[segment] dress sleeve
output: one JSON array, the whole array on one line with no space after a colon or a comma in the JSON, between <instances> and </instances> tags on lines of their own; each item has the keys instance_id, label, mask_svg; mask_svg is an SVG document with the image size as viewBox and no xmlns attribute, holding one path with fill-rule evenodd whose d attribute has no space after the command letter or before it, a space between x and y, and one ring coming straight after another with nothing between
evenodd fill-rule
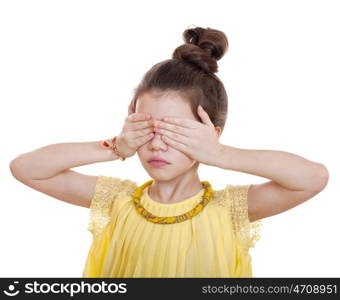
<instances>
[{"instance_id":1,"label":"dress sleeve","mask_svg":"<svg viewBox=\"0 0 340 300\"><path fill-rule=\"evenodd\" d=\"M260 235L262 224L262 220L258 220L251 222L248 217L248 192L251 184L246 185L227 185L225 190L229 203L229 208L232 221L233 229L241 245L248 251L249 248L255 246L256 241L260 239Z\"/></svg>"},{"instance_id":2,"label":"dress sleeve","mask_svg":"<svg viewBox=\"0 0 340 300\"><path fill-rule=\"evenodd\" d=\"M115 177L111 177L99 175L96 184L94 194L91 200L90 209L90 220L88 224L87 230L91 232L94 235L98 235L104 228L110 220L110 214L115 197L120 190L122 185L122 179Z\"/></svg>"}]
</instances>

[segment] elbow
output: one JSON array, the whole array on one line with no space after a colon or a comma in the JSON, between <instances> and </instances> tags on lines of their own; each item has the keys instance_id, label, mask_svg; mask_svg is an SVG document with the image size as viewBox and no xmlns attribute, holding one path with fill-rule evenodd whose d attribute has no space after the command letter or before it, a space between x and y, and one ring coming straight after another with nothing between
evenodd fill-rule
<instances>
[{"instance_id":1,"label":"elbow","mask_svg":"<svg viewBox=\"0 0 340 300\"><path fill-rule=\"evenodd\" d=\"M17 175L19 171L18 170L18 164L17 157L15 160L14 158L11 162L10 160L9 168L14 178L17 178Z\"/></svg>"},{"instance_id":2,"label":"elbow","mask_svg":"<svg viewBox=\"0 0 340 300\"><path fill-rule=\"evenodd\" d=\"M329 178L329 173L327 168L325 165L321 164L318 163L317 165L315 179L316 177L314 185L313 190L318 193L320 192L327 186Z\"/></svg>"},{"instance_id":3,"label":"elbow","mask_svg":"<svg viewBox=\"0 0 340 300\"><path fill-rule=\"evenodd\" d=\"M19 181L23 181L24 176L24 172L22 166L23 164L21 159L20 156L11 161L9 165L9 168L13 177Z\"/></svg>"}]
</instances>

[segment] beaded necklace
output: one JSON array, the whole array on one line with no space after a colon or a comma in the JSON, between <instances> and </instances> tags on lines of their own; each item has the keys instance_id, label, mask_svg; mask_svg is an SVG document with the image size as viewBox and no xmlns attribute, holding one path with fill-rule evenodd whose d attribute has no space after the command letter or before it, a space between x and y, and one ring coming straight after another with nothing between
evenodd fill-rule
<instances>
[{"instance_id":1,"label":"beaded necklace","mask_svg":"<svg viewBox=\"0 0 340 300\"><path fill-rule=\"evenodd\" d=\"M201 181L201 182L205 189L202 199L193 209L183 214L175 216L167 217L162 217L156 216L144 208L141 204L140 198L144 189L148 186L152 184L153 180L149 180L135 190L133 194L133 201L136 208L139 213L147 220L154 223L163 224L170 224L179 223L187 220L192 218L202 211L204 207L208 204L211 199L212 195L212 189L211 184L207 181Z\"/></svg>"}]
</instances>

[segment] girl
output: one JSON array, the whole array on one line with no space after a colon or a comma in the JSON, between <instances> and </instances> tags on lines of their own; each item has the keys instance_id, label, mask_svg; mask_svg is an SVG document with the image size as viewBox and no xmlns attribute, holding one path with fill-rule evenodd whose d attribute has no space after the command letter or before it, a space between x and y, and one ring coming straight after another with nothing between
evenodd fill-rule
<instances>
[{"instance_id":1,"label":"girl","mask_svg":"<svg viewBox=\"0 0 340 300\"><path fill-rule=\"evenodd\" d=\"M90 208L90 219L88 230L94 235L83 272L83 277L252 277L252 265L249 250L259 238L262 219L288 210L315 196L326 186L328 179L326 166L287 152L266 150L247 150L221 144L219 139L225 124L228 105L227 94L222 83L215 74L218 68L217 61L227 52L228 40L223 32L209 28L196 27L184 31L183 36L185 43L175 49L171 59L158 63L147 72L140 83L130 104L122 131L112 139L93 142L53 144L22 155L12 161L10 167L15 178L35 189L58 199L77 205ZM71 168L88 164L119 159L123 160L137 153L143 167L152 179L139 186L132 180L108 176L90 176L74 172ZM215 190L209 181L200 181L197 171L200 163L221 168L262 176L271 180L261 184L234 185L228 184L221 190Z\"/></svg>"}]
</instances>

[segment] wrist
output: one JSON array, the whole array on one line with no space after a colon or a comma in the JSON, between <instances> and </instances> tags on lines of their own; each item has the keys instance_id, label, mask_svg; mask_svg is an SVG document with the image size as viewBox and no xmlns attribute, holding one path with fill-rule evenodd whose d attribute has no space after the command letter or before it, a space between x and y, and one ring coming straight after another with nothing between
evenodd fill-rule
<instances>
[{"instance_id":1,"label":"wrist","mask_svg":"<svg viewBox=\"0 0 340 300\"><path fill-rule=\"evenodd\" d=\"M229 146L223 144L219 144L219 147L217 148L216 155L213 155L211 165L217 167L225 169L229 169L229 168L231 165L232 158L234 154L234 151L238 149L237 148Z\"/></svg>"},{"instance_id":2,"label":"wrist","mask_svg":"<svg viewBox=\"0 0 340 300\"><path fill-rule=\"evenodd\" d=\"M119 150L117 144L117 136L114 137L114 138L101 141L100 145L104 148L111 150L113 154L121 160L123 161L125 160L125 156L123 156L121 152Z\"/></svg>"},{"instance_id":3,"label":"wrist","mask_svg":"<svg viewBox=\"0 0 340 300\"><path fill-rule=\"evenodd\" d=\"M103 161L112 161L118 158L111 149L108 148L103 145L104 140L99 141L95 142L96 148L98 148L98 149L103 157Z\"/></svg>"},{"instance_id":4,"label":"wrist","mask_svg":"<svg viewBox=\"0 0 340 300\"><path fill-rule=\"evenodd\" d=\"M223 147L224 145L220 143L219 143L214 147L212 147L210 152L208 156L207 154L208 160L204 161L203 163L208 165L211 166L218 166L218 163L220 159L221 156L222 158Z\"/></svg>"},{"instance_id":5,"label":"wrist","mask_svg":"<svg viewBox=\"0 0 340 300\"><path fill-rule=\"evenodd\" d=\"M115 141L115 145L118 152L122 157L126 158L129 156L127 155L126 154L122 149L124 149L124 145L122 145L122 140L118 137L120 136L117 136Z\"/></svg>"}]
</instances>

